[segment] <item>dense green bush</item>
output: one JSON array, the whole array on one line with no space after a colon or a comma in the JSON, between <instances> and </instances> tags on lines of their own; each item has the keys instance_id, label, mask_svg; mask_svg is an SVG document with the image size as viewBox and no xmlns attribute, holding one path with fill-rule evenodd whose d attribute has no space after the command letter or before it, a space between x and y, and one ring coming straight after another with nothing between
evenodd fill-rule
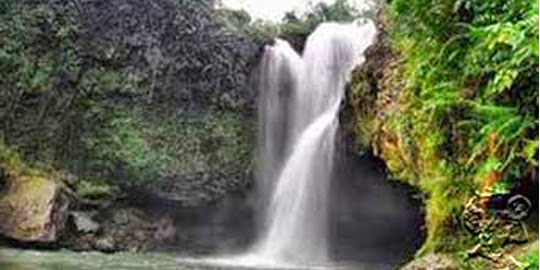
<instances>
[{"instance_id":1,"label":"dense green bush","mask_svg":"<svg viewBox=\"0 0 540 270\"><path fill-rule=\"evenodd\" d=\"M404 100L401 110L392 117L395 128L413 139L410 146L417 151L420 167L406 169L397 173L406 178L421 178L419 184L428 194L428 225L430 229L425 250L451 249L456 247L445 243L449 221L458 215L465 200L477 192L495 191L527 177L537 168L538 130L538 3L534 1L519 0L505 1L478 1L474 0L448 1L393 0L388 4L391 42L393 47L403 57L403 89L401 95ZM496 186L486 189L487 178L495 172L498 177Z\"/></svg>"}]
</instances>

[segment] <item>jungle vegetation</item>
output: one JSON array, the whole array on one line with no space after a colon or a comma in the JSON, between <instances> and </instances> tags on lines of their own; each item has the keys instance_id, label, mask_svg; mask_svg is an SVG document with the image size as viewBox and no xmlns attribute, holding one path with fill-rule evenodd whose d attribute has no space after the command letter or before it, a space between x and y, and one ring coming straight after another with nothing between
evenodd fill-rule
<instances>
[{"instance_id":1,"label":"jungle vegetation","mask_svg":"<svg viewBox=\"0 0 540 270\"><path fill-rule=\"evenodd\" d=\"M386 32L382 36L391 58L384 68L377 92L372 91L365 73L356 73L352 87L353 107L356 106L358 143L364 147L373 147L386 162L393 177L419 187L425 195L426 211L427 239L419 255L441 252L454 253L467 268L481 267L468 260L470 249L478 245L485 249L486 254L504 251L504 229L499 228L483 231L478 235L472 236L463 231L462 216L466 203L476 196L508 192L521 182L534 178L538 169L538 3L534 1L477 1L473 0L439 1L394 0L385 2L379 17L386 27ZM384 116L358 108L375 102L386 103ZM536 261L530 269L538 268Z\"/></svg>"}]
</instances>

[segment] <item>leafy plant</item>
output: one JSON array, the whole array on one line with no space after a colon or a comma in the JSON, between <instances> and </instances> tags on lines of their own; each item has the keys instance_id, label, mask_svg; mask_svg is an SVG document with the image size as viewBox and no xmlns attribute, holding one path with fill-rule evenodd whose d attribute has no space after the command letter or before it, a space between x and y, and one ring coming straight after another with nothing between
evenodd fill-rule
<instances>
[{"instance_id":1,"label":"leafy plant","mask_svg":"<svg viewBox=\"0 0 540 270\"><path fill-rule=\"evenodd\" d=\"M388 3L388 18L390 25L390 41L394 50L400 53L403 60L401 103L397 113L390 115L388 122L407 123L407 133L398 127L393 130L404 138L408 138L418 152L415 163L404 163L399 173L415 180L428 195L428 238L423 251L450 250L456 246L444 244L449 240L450 231L457 229L452 222L453 217L458 216L461 207L474 192L486 188L490 190L510 187L537 167L538 127L538 3L534 1L513 0L509 1L479 1L473 0L449 1L394 0ZM488 179L490 175L497 175L499 183L491 188Z\"/></svg>"}]
</instances>

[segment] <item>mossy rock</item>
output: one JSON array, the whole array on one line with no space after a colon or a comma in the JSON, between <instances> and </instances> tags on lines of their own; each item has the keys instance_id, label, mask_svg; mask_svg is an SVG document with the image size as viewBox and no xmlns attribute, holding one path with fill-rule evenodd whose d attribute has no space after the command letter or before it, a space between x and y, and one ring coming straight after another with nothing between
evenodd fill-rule
<instances>
[{"instance_id":1,"label":"mossy rock","mask_svg":"<svg viewBox=\"0 0 540 270\"><path fill-rule=\"evenodd\" d=\"M7 183L0 195L0 229L0 233L6 237L19 241L26 242L52 242L56 241L59 235L64 228L69 202L68 198L63 192L60 184L43 176L23 175L9 175L7 178Z\"/></svg>"}]
</instances>

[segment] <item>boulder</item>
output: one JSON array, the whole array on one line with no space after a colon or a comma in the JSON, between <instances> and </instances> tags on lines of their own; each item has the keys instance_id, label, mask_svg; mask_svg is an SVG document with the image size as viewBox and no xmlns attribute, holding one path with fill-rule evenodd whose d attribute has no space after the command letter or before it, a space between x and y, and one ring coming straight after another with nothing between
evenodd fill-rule
<instances>
[{"instance_id":1,"label":"boulder","mask_svg":"<svg viewBox=\"0 0 540 270\"><path fill-rule=\"evenodd\" d=\"M94 246L95 249L104 252L111 252L115 251L115 245L114 240L112 237L108 236L109 237L103 237L96 240Z\"/></svg>"},{"instance_id":2,"label":"boulder","mask_svg":"<svg viewBox=\"0 0 540 270\"><path fill-rule=\"evenodd\" d=\"M93 220L93 212L92 214L87 212L79 211L75 211L70 214L73 220L73 222L77 231L77 232L84 233L97 233L100 227L98 223Z\"/></svg>"},{"instance_id":3,"label":"boulder","mask_svg":"<svg viewBox=\"0 0 540 270\"><path fill-rule=\"evenodd\" d=\"M60 242L60 246L66 247L76 250L98 250L103 252L130 251L134 252L139 251L153 250L161 248L170 247L176 239L176 227L172 218L163 213L156 213L136 208L112 207L98 212L88 212L80 211L72 213L67 232Z\"/></svg>"},{"instance_id":4,"label":"boulder","mask_svg":"<svg viewBox=\"0 0 540 270\"><path fill-rule=\"evenodd\" d=\"M9 176L4 187L0 192L0 234L8 238L23 242L41 242L48 243L55 242L63 230L67 216L69 204L69 200L59 183L42 176Z\"/></svg>"}]
</instances>

